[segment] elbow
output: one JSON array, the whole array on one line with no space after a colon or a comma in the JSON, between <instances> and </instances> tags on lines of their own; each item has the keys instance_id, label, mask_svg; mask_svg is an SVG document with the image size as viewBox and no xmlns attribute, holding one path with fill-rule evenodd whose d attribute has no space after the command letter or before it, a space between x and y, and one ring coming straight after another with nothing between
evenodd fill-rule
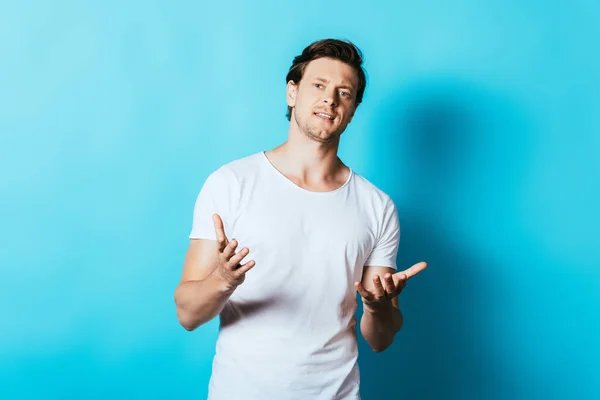
<instances>
[{"instance_id":1,"label":"elbow","mask_svg":"<svg viewBox=\"0 0 600 400\"><path fill-rule=\"evenodd\" d=\"M198 323L194 321L183 311L178 307L177 308L177 317L180 324L184 329L188 331L192 331L196 329L199 325Z\"/></svg>"},{"instance_id":2,"label":"elbow","mask_svg":"<svg viewBox=\"0 0 600 400\"><path fill-rule=\"evenodd\" d=\"M376 353L380 353L386 350L391 344L375 346L371 346L372 350Z\"/></svg>"},{"instance_id":3,"label":"elbow","mask_svg":"<svg viewBox=\"0 0 600 400\"><path fill-rule=\"evenodd\" d=\"M179 322L182 327L188 331L192 331L196 329L199 325L192 317L189 312L186 312L181 305L176 292L174 297L176 308L176 315Z\"/></svg>"},{"instance_id":4,"label":"elbow","mask_svg":"<svg viewBox=\"0 0 600 400\"><path fill-rule=\"evenodd\" d=\"M363 332L363 336L371 349L376 353L380 353L384 351L391 346L394 340L394 334L390 332L383 332L379 335L375 335L371 332Z\"/></svg>"},{"instance_id":5,"label":"elbow","mask_svg":"<svg viewBox=\"0 0 600 400\"><path fill-rule=\"evenodd\" d=\"M365 335L363 332L363 337L364 337L369 347L376 353L380 353L387 349L391 345L393 341L393 337L386 336L380 337L374 337L371 335Z\"/></svg>"},{"instance_id":6,"label":"elbow","mask_svg":"<svg viewBox=\"0 0 600 400\"><path fill-rule=\"evenodd\" d=\"M198 327L192 324L183 322L180 319L180 323L182 327L186 330L190 332L195 330Z\"/></svg>"}]
</instances>

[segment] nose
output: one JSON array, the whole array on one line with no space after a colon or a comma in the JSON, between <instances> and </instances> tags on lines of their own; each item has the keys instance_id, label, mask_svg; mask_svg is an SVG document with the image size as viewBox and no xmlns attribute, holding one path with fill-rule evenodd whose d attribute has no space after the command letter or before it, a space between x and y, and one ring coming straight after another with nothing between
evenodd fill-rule
<instances>
[{"instance_id":1,"label":"nose","mask_svg":"<svg viewBox=\"0 0 600 400\"><path fill-rule=\"evenodd\" d=\"M322 99L324 103L332 107L333 107L337 104L336 101L336 93L335 88L329 89L328 87L323 93L323 95Z\"/></svg>"}]
</instances>

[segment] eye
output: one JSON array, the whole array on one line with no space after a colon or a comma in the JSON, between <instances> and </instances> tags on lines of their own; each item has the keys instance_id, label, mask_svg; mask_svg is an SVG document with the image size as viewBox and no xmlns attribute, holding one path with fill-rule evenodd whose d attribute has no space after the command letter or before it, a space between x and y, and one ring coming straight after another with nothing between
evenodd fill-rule
<instances>
[{"instance_id":1,"label":"eye","mask_svg":"<svg viewBox=\"0 0 600 400\"><path fill-rule=\"evenodd\" d=\"M317 88L319 88L323 87L323 85L318 83L316 83L313 85Z\"/></svg>"},{"instance_id":2,"label":"eye","mask_svg":"<svg viewBox=\"0 0 600 400\"><path fill-rule=\"evenodd\" d=\"M350 93L342 91L343 92L340 92L341 95L348 98L350 97Z\"/></svg>"}]
</instances>

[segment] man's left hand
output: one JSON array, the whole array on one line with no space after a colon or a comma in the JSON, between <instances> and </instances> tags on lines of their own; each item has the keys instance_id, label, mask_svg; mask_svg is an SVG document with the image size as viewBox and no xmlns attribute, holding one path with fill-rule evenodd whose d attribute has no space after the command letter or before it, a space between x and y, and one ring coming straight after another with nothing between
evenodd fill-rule
<instances>
[{"instance_id":1,"label":"man's left hand","mask_svg":"<svg viewBox=\"0 0 600 400\"><path fill-rule=\"evenodd\" d=\"M361 295L365 311L374 312L385 310L390 308L392 304L391 301L400 294L406 285L407 281L428 267L426 262L420 262L403 271L394 274L386 273L382 279L378 274L373 278L374 288L368 291L360 282L355 282L355 286L357 290Z\"/></svg>"}]
</instances>

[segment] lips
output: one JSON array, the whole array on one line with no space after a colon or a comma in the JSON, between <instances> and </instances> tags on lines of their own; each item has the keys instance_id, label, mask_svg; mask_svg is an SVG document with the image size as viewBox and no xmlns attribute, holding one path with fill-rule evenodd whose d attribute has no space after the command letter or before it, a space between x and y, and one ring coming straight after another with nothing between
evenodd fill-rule
<instances>
[{"instance_id":1,"label":"lips","mask_svg":"<svg viewBox=\"0 0 600 400\"><path fill-rule=\"evenodd\" d=\"M321 112L317 111L317 112L313 113L318 117L325 120L331 121L335 119L335 115L325 112Z\"/></svg>"}]
</instances>

